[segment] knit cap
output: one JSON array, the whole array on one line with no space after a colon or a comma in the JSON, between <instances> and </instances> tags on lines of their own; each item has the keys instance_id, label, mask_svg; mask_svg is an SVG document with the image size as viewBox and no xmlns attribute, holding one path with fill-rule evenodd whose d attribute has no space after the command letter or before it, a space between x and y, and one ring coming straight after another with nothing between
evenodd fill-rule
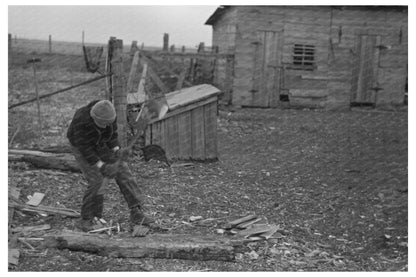
<instances>
[{"instance_id":1,"label":"knit cap","mask_svg":"<svg viewBox=\"0 0 416 277\"><path fill-rule=\"evenodd\" d=\"M98 102L91 108L90 114L91 116L99 127L104 127L109 124L113 123L116 117L116 113L115 109L113 105L110 101L106 100L102 100Z\"/></svg>"}]
</instances>

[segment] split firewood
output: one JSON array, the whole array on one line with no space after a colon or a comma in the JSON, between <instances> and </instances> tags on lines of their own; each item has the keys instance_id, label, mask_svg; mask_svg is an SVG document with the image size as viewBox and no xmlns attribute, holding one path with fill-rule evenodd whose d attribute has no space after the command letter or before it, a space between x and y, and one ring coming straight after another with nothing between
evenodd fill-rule
<instances>
[{"instance_id":1,"label":"split firewood","mask_svg":"<svg viewBox=\"0 0 416 277\"><path fill-rule=\"evenodd\" d=\"M238 233L239 236L242 236L246 238L253 236L259 236L265 238L267 235L267 238L271 237L279 228L279 226L274 225L262 224L260 225L259 223L259 226L253 227L243 230L239 232Z\"/></svg>"},{"instance_id":2,"label":"split firewood","mask_svg":"<svg viewBox=\"0 0 416 277\"><path fill-rule=\"evenodd\" d=\"M36 191L26 204L32 206L38 206L41 202L43 199L45 195L45 194L37 192Z\"/></svg>"},{"instance_id":3,"label":"split firewood","mask_svg":"<svg viewBox=\"0 0 416 277\"><path fill-rule=\"evenodd\" d=\"M257 218L257 216L253 214L251 214L246 216L235 220L227 223L228 224L224 227L227 229L231 229L242 223L252 220L256 218Z\"/></svg>"},{"instance_id":4,"label":"split firewood","mask_svg":"<svg viewBox=\"0 0 416 277\"><path fill-rule=\"evenodd\" d=\"M236 227L234 228L245 229L254 224L255 223L256 223L262 220L261 218L255 218L253 219L248 221L237 225L238 226L234 226Z\"/></svg>"},{"instance_id":5,"label":"split firewood","mask_svg":"<svg viewBox=\"0 0 416 277\"><path fill-rule=\"evenodd\" d=\"M252 237L248 237L248 241L257 241L264 240L264 238L257 236L250 236Z\"/></svg>"},{"instance_id":6,"label":"split firewood","mask_svg":"<svg viewBox=\"0 0 416 277\"><path fill-rule=\"evenodd\" d=\"M11 229L13 233L26 233L40 231L51 229L51 227L49 224L45 224L45 225L32 226L28 226L16 227Z\"/></svg>"},{"instance_id":7,"label":"split firewood","mask_svg":"<svg viewBox=\"0 0 416 277\"><path fill-rule=\"evenodd\" d=\"M20 196L20 189L15 187L16 186L9 186L8 189L8 196L13 199L18 200Z\"/></svg>"},{"instance_id":8,"label":"split firewood","mask_svg":"<svg viewBox=\"0 0 416 277\"><path fill-rule=\"evenodd\" d=\"M80 217L80 213L76 211L71 209L54 207L46 206L38 205L40 206L31 206L26 204L20 203L17 202L19 201L9 201L8 206L14 208L18 209L22 211L35 212L41 214L57 214L66 216L71 217Z\"/></svg>"},{"instance_id":9,"label":"split firewood","mask_svg":"<svg viewBox=\"0 0 416 277\"><path fill-rule=\"evenodd\" d=\"M25 240L21 238L18 238L18 240L29 248L29 249L34 250L36 249L30 244L30 243Z\"/></svg>"},{"instance_id":10,"label":"split firewood","mask_svg":"<svg viewBox=\"0 0 416 277\"><path fill-rule=\"evenodd\" d=\"M267 240L268 239L272 237L280 228L279 226L273 225L272 225L269 231L261 234L259 236Z\"/></svg>"}]
</instances>

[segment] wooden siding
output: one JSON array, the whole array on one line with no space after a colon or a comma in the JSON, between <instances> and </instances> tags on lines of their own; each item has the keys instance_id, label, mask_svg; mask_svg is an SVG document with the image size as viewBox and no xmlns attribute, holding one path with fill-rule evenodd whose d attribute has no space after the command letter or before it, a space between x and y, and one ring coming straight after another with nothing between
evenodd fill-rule
<instances>
[{"instance_id":1,"label":"wooden siding","mask_svg":"<svg viewBox=\"0 0 416 277\"><path fill-rule=\"evenodd\" d=\"M157 144L161 146L165 149L168 159L173 160L215 160L218 158L217 147L217 106L219 90L212 86L208 85L200 85L169 93L166 95L169 108L169 111L163 119L152 121L146 131L146 145L151 144Z\"/></svg>"}]
</instances>

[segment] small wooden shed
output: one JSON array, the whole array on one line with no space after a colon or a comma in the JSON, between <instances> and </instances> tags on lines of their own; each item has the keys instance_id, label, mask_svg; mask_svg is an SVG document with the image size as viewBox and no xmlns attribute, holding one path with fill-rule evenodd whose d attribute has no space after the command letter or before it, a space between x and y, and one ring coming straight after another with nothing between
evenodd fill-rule
<instances>
[{"instance_id":1,"label":"small wooden shed","mask_svg":"<svg viewBox=\"0 0 416 277\"><path fill-rule=\"evenodd\" d=\"M217 115L218 95L222 92L212 85L202 84L172 92L166 94L169 110L163 119L152 121L146 130L146 134L145 141L146 145L153 144L159 145L165 149L168 159L173 160L189 160L210 161L218 159L217 144Z\"/></svg>"},{"instance_id":2,"label":"small wooden shed","mask_svg":"<svg viewBox=\"0 0 416 277\"><path fill-rule=\"evenodd\" d=\"M220 53L234 54L234 78L232 86L232 104L236 106L263 107L293 106L332 109L347 109L353 105L370 105L375 106L403 104L407 87L408 43L408 13L407 6L220 6L209 18L205 24L213 26L213 47L217 47Z\"/></svg>"}]
</instances>

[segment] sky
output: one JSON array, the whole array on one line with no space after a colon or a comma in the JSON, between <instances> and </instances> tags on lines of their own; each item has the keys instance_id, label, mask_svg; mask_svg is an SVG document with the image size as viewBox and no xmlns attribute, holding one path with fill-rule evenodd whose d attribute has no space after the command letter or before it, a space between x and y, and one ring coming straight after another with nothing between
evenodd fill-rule
<instances>
[{"instance_id":1,"label":"sky","mask_svg":"<svg viewBox=\"0 0 416 277\"><path fill-rule=\"evenodd\" d=\"M50 34L52 36L52 40L82 42L82 31L85 32L85 43L106 43L111 35L129 43L134 40L149 46L162 46L164 33L169 33L169 44L179 47L184 46L194 47L203 41L207 45L211 45L212 37L212 27L204 23L219 5L176 5L172 6L164 5L149 6L141 5L101 6L59 6L45 5L39 6L17 5L8 5L8 32L17 37L48 40Z\"/></svg>"},{"instance_id":2,"label":"sky","mask_svg":"<svg viewBox=\"0 0 416 277\"><path fill-rule=\"evenodd\" d=\"M179 47L184 45L191 47L197 46L202 41L208 46L212 43L212 27L204 24L209 17L220 4L236 5L247 4L289 5L298 4L317 5L322 4L326 5L331 4L363 4L378 5L398 4L390 0L362 1L351 0L347 2L335 0L321 1L276 0L260 1L231 1L219 2L214 0L185 2L178 0L169 2L157 0L145 1L146 5L138 5L140 1L129 1L121 0L111 2L107 0L95 1L91 4L86 0L72 0L56 6L52 1L35 1L33 6L30 1L13 1L8 4L8 33L18 37L48 40L49 35L53 36L51 40L82 42L82 31L85 31L85 43L106 43L111 35L129 43L134 40L149 46L161 46L163 42L163 33L169 33L169 44Z\"/></svg>"}]
</instances>

